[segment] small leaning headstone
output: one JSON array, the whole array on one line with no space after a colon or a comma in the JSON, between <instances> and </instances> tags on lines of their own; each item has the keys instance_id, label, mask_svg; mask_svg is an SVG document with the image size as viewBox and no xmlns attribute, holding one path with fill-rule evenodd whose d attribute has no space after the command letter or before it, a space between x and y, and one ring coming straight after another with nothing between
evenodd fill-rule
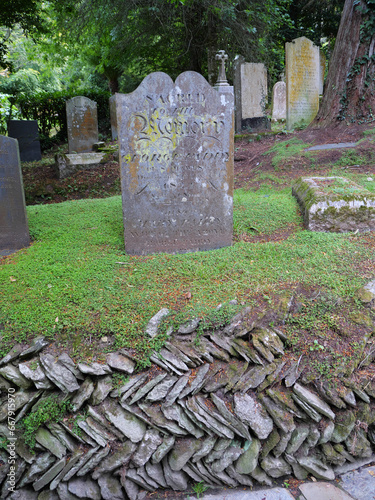
<instances>
[{"instance_id":1,"label":"small leaning headstone","mask_svg":"<svg viewBox=\"0 0 375 500\"><path fill-rule=\"evenodd\" d=\"M272 121L286 120L286 85L284 81L279 81L274 85L272 95Z\"/></svg>"},{"instance_id":2,"label":"small leaning headstone","mask_svg":"<svg viewBox=\"0 0 375 500\"><path fill-rule=\"evenodd\" d=\"M98 130L97 105L95 101L93 101L85 97L79 96L71 99L66 102L68 136L69 154L78 153L91 152L94 144L98 142Z\"/></svg>"},{"instance_id":3,"label":"small leaning headstone","mask_svg":"<svg viewBox=\"0 0 375 500\"><path fill-rule=\"evenodd\" d=\"M18 144L16 139L3 136L0 136L0 255L7 255L27 246L30 244L30 240L27 220L20 162Z\"/></svg>"},{"instance_id":4,"label":"small leaning headstone","mask_svg":"<svg viewBox=\"0 0 375 500\"><path fill-rule=\"evenodd\" d=\"M231 245L233 228L232 210L233 196L233 114L234 100L232 88L226 82L217 83L223 91L212 88L201 74L188 71L180 75L174 83L167 74L159 72L149 74L132 94L116 94L116 107L118 126L124 223L125 251L130 254L141 255L159 252L177 253L213 249Z\"/></svg>"},{"instance_id":5,"label":"small leaning headstone","mask_svg":"<svg viewBox=\"0 0 375 500\"><path fill-rule=\"evenodd\" d=\"M319 108L319 92L321 88L321 79L320 52L318 47L311 41L305 37L300 37L286 44L285 56L286 58L286 74L287 118L287 129L290 130L299 126L307 126L315 117Z\"/></svg>"},{"instance_id":6,"label":"small leaning headstone","mask_svg":"<svg viewBox=\"0 0 375 500\"><path fill-rule=\"evenodd\" d=\"M40 161L41 159L41 149L39 139L38 124L36 120L10 120L7 125L8 136L18 140L18 144L20 156L20 160L25 162Z\"/></svg>"}]
</instances>

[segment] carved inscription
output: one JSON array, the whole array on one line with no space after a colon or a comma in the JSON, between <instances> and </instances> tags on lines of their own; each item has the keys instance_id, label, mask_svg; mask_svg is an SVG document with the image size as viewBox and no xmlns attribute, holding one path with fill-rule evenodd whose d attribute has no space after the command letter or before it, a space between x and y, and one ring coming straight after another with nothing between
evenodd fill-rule
<instances>
[{"instance_id":1,"label":"carved inscription","mask_svg":"<svg viewBox=\"0 0 375 500\"><path fill-rule=\"evenodd\" d=\"M319 48L306 38L302 37L286 44L286 77L287 99L287 128L291 129L299 125L307 125L313 120L319 109L320 69L320 59Z\"/></svg>"},{"instance_id":2,"label":"carved inscription","mask_svg":"<svg viewBox=\"0 0 375 500\"><path fill-rule=\"evenodd\" d=\"M95 102L85 97L78 96L71 99L66 103L68 134L69 154L73 153L88 152L92 151L92 147L98 140L97 106Z\"/></svg>"},{"instance_id":3,"label":"carved inscription","mask_svg":"<svg viewBox=\"0 0 375 500\"><path fill-rule=\"evenodd\" d=\"M201 75L193 72L181 74L175 83L164 73L156 73L149 75L135 92L129 95L117 95L117 110L119 133L125 234L125 247L128 253L145 254L156 252L182 252L211 249L231 244L232 234L233 138L233 97L231 93L223 95L211 88ZM161 89L152 93L149 89Z\"/></svg>"}]
</instances>

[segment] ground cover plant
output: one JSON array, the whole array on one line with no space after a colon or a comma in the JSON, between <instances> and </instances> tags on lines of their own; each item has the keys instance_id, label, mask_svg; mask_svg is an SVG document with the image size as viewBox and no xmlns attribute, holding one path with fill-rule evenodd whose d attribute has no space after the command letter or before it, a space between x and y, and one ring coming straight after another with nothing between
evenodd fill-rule
<instances>
[{"instance_id":1,"label":"ground cover plant","mask_svg":"<svg viewBox=\"0 0 375 500\"><path fill-rule=\"evenodd\" d=\"M230 321L231 316L246 305L257 308L278 303L280 294L287 293L298 305L284 326L291 356L309 358L315 374L324 374L333 366L339 367L340 356L349 351L359 363L364 351L363 338L368 339L368 318L356 296L357 289L374 278L374 234L329 234L304 231L298 205L291 194L292 178L303 171L300 165L306 156L303 149L287 158L282 157L276 171L272 162L274 152L263 154L277 138L273 137L251 142L243 137L235 153L243 159L235 162L236 186L234 201L234 243L232 247L206 252L177 255L160 254L143 257L128 256L124 250L121 196L112 196L114 184L118 183L117 164L113 161L100 167L101 171L80 173L63 181L72 187L86 181L85 190L76 189L54 198L61 184L51 172L45 183L54 182L53 194L41 204L34 204L39 195L29 199L28 216L33 245L0 261L0 285L3 293L0 298L1 355L5 355L15 342L28 343L36 336L42 334L51 340L50 350L67 351L76 359L101 360L107 352L123 347L131 348L141 365L147 364L148 354L163 344L168 324L177 324L194 317L206 318L201 328L207 328ZM320 164L318 170L308 170L309 175L344 175L374 192L371 165L345 170L331 161L338 157L335 150L329 161ZM151 341L144 333L146 323L162 307L168 307L171 312L160 335ZM39 165L23 164L26 193L34 179L41 180L51 161L44 159ZM315 143L306 131L301 131L297 146ZM359 138L366 138L361 147L372 147L373 134L359 132ZM318 302L329 303L331 296L335 305L323 313L315 306ZM284 134L278 138L286 143L280 148L286 150L291 138ZM227 304L235 298L238 305L228 305L217 311L218 304ZM245 161L247 182L242 182ZM105 171L111 171L113 177L105 177ZM51 203L68 198L66 203ZM350 342L360 345L356 350ZM100 186L99 198L96 190Z\"/></svg>"}]
</instances>

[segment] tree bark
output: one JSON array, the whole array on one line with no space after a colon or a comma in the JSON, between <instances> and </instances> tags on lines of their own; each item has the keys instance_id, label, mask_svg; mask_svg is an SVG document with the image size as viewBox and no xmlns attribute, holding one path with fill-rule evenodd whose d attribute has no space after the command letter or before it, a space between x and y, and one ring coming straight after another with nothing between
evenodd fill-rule
<instances>
[{"instance_id":1,"label":"tree bark","mask_svg":"<svg viewBox=\"0 0 375 500\"><path fill-rule=\"evenodd\" d=\"M346 0L344 6L334 49L331 59L322 102L318 113L313 123L314 126L326 126L343 122L360 122L373 121L375 117L375 100L374 61L373 57L375 41L375 33L361 32L361 27L369 15L361 13L361 8L368 6L365 0ZM373 12L369 14L374 16Z\"/></svg>"}]
</instances>

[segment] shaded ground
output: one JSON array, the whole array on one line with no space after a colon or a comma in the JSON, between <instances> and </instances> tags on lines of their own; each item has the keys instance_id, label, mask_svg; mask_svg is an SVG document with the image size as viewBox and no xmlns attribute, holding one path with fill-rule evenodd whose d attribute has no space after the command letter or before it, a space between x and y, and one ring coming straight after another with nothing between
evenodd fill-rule
<instances>
[{"instance_id":1,"label":"shaded ground","mask_svg":"<svg viewBox=\"0 0 375 500\"><path fill-rule=\"evenodd\" d=\"M363 132L369 128L369 124L349 126L345 125L327 129L315 128L286 134L282 132L269 136L250 135L236 142L235 149L235 161L234 165L235 177L235 188L257 189L266 181L283 186L289 185L290 181L304 175L326 175L332 168L344 155L348 155L348 150L342 149L323 150L293 155L277 162L277 167L273 163L274 154L266 154L270 149L282 143L287 144L296 140L310 146L351 142L356 142L364 138ZM355 147L356 154L364 158L368 158L368 162L364 162L359 165L342 165L342 175L346 174L344 170L353 168L358 173L374 173L374 146L370 138ZM278 178L277 182L268 176L274 176Z\"/></svg>"},{"instance_id":2,"label":"shaded ground","mask_svg":"<svg viewBox=\"0 0 375 500\"><path fill-rule=\"evenodd\" d=\"M287 156L289 142L291 150L295 143L308 146L346 142L356 142L364 138L363 131L369 128L369 124L349 126L345 125L328 129L308 129L287 134L283 132L268 134L247 134L236 138L234 171L235 175L235 188L258 189L264 182L282 187L289 185L291 180L307 174L312 175L326 175L342 157L348 153L345 149L308 152L301 152ZM90 197L98 198L120 194L120 175L119 166L116 161L111 161L95 168L80 172L64 180L59 180L54 164L54 152L50 151L40 163L23 163L22 170L27 205L53 203ZM342 165L343 175L347 169L362 173L374 174L374 146L370 137L356 146L355 151L362 159L360 165ZM275 166L275 153L266 154L271 148L284 144L285 157L278 160Z\"/></svg>"}]
</instances>

